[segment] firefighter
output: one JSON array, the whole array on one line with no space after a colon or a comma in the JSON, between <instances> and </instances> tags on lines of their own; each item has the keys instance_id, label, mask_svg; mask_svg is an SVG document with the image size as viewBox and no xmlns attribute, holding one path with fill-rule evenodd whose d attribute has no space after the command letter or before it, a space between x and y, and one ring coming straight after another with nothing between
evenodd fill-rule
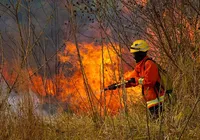
<instances>
[{"instance_id":1,"label":"firefighter","mask_svg":"<svg viewBox=\"0 0 200 140\"><path fill-rule=\"evenodd\" d=\"M146 41L142 40L136 40L132 45L130 48L130 53L132 53L134 58L136 62L136 64L135 68L130 75L130 77L126 78L125 86L126 88L139 85L142 85L142 92L145 102L146 100L147 107L149 110L153 118L157 118L162 110L162 104L164 100L164 90L161 89L159 85L160 81L160 78L158 68L155 62L151 61L147 54L148 50L149 50L149 46ZM116 83L111 85L106 88L106 90L115 90L115 89L120 87L121 85L120 83Z\"/></svg>"}]
</instances>

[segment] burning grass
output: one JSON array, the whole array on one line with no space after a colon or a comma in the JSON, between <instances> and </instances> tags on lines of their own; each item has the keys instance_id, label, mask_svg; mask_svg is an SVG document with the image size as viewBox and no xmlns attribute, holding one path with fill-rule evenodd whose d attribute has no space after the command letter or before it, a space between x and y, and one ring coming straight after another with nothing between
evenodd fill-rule
<instances>
[{"instance_id":1,"label":"burning grass","mask_svg":"<svg viewBox=\"0 0 200 140\"><path fill-rule=\"evenodd\" d=\"M120 109L124 107L121 98L122 94L122 90L109 91L103 92L102 89L106 86L115 82L120 82L120 80L123 76L123 74L120 74L119 68L122 64L119 59L116 51L119 52L119 45L114 46L108 45L102 46L96 45L92 43L83 43L79 44L83 68L80 67L79 62L77 57L77 53L75 44L68 42L63 52L58 53L59 62L61 66L58 73L50 77L46 77L38 73L35 73L33 69L20 69L20 65L10 66L14 69L9 70L7 65L4 66L2 73L3 79L7 82L7 86L13 87L13 89L20 93L32 91L40 98L44 99L44 102L49 102L48 99L50 96L51 102L59 102L64 110L70 110L74 113L80 114L83 113L87 113L93 110L101 114L107 113L113 115L119 112ZM140 92L141 91L140 87L134 87L126 90L126 94L128 94L127 102L132 103L136 102L142 98ZM83 75L82 70L85 70ZM128 74L124 74L125 76Z\"/></svg>"},{"instance_id":2,"label":"burning grass","mask_svg":"<svg viewBox=\"0 0 200 140\"><path fill-rule=\"evenodd\" d=\"M84 140L92 139L111 139L115 140L130 139L178 139L180 138L185 139L197 139L200 137L199 133L200 129L199 122L200 118L199 117L200 110L199 101L199 96L197 92L199 88L199 83L194 79L199 77L198 70L194 71L191 67L196 67L192 62L187 64L191 66L181 65L182 61L178 62L186 72L181 74L177 71L172 71L174 79L175 92L178 98L177 103L172 106L168 106L165 110L162 121L153 121L151 120L147 121L146 114L146 108L140 101L136 104L133 103L128 105L129 111L125 113L123 109L115 115L107 115L103 116L96 114L96 117L93 113L87 114L78 114L67 112L58 112L53 115L45 114L36 111L35 100L37 100L28 94L28 93L21 97L19 102L15 105L16 110L13 110L13 105L9 102L3 101L1 95L1 104L0 109L1 113L0 118L0 123L2 127L0 127L0 139L20 139L36 139L36 140L40 139L44 140L49 139L86 139Z\"/></svg>"},{"instance_id":3,"label":"burning grass","mask_svg":"<svg viewBox=\"0 0 200 140\"><path fill-rule=\"evenodd\" d=\"M168 69L174 80L174 92L178 98L177 103L166 107L162 119L155 121L147 119L146 110L145 106L142 102L142 98L136 94L133 94L134 90L129 88L127 91L127 96L129 100L127 100L128 110L125 112L122 100L121 89L114 92L106 92L109 98L105 101L111 101L102 107L100 112L99 104L92 104L96 110L93 113L91 109L86 110L84 107L89 107L78 100L61 100L61 97L66 97L67 92L64 90L60 90L63 94L56 95L54 88L57 86L48 86L55 84L52 80L46 79L46 89L43 83L45 79L35 74L32 78L32 83L34 86L29 86L29 91L25 87L30 84L25 83L25 86L18 84L15 84L21 86L13 88L24 92L20 94L14 93L8 93L9 97L14 94L13 98L16 98L17 102L5 100L4 96L1 96L1 100L0 109L1 113L0 118L0 123L2 126L0 129L0 139L46 139L117 139L181 139L198 139L200 136L198 132L200 131L199 120L200 107L199 106L199 84L197 79L199 79L199 69L197 69L197 62L192 60L189 56L180 56L177 62L182 71L175 69L169 64ZM64 74L56 76L57 81L60 80L59 84L63 89L68 88L66 78L74 78L77 75L71 75L67 77ZM47 106L51 106L56 103L55 111L52 116L51 110L44 112L44 107L41 105L48 102ZM29 73L19 79L18 83L23 83L27 77L33 74L29 71ZM87 100L87 95L83 96L82 94L74 94L74 99L81 97ZM5 95L6 91L4 86L1 86L1 95ZM101 98L95 92L94 101ZM107 114L101 112L105 111L105 106L107 110ZM134 89L139 92L140 87ZM32 96L34 91L37 96ZM37 86L42 87L34 90ZM122 104L123 105L119 108L118 104ZM117 96L117 98L110 98L113 96ZM94 82L90 81L93 84L99 84ZM66 110L66 105L70 109ZM95 75L87 75L93 77ZM43 94L36 94L38 93L45 93ZM136 97L137 102L134 101ZM36 84L33 83L34 79ZM9 77L7 74L5 77Z\"/></svg>"}]
</instances>

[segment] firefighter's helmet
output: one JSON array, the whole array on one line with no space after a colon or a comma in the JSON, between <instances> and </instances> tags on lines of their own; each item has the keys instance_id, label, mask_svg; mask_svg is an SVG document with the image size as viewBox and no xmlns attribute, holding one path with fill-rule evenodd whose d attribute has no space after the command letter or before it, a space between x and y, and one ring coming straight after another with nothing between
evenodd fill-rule
<instances>
[{"instance_id":1,"label":"firefighter's helmet","mask_svg":"<svg viewBox=\"0 0 200 140\"><path fill-rule=\"evenodd\" d=\"M142 40L138 40L134 41L130 48L130 52L132 53L139 52L140 51L145 52L149 50L149 47L146 41Z\"/></svg>"}]
</instances>

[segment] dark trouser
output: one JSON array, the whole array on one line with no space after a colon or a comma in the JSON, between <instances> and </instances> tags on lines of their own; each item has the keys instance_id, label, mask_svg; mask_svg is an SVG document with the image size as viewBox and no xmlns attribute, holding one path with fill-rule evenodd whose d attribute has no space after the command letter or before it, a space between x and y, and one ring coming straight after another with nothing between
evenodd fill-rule
<instances>
[{"instance_id":1,"label":"dark trouser","mask_svg":"<svg viewBox=\"0 0 200 140\"><path fill-rule=\"evenodd\" d=\"M163 111L162 104L158 105L157 105L149 108L149 110L153 118L158 118L159 116L159 111L161 113Z\"/></svg>"}]
</instances>

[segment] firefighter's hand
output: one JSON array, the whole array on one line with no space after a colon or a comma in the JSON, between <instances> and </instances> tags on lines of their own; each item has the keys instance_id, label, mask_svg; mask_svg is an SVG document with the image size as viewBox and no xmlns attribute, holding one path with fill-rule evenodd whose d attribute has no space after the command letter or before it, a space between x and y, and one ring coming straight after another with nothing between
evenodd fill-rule
<instances>
[{"instance_id":1,"label":"firefighter's hand","mask_svg":"<svg viewBox=\"0 0 200 140\"><path fill-rule=\"evenodd\" d=\"M128 80L128 83L136 83L135 78L130 78L132 79Z\"/></svg>"}]
</instances>

